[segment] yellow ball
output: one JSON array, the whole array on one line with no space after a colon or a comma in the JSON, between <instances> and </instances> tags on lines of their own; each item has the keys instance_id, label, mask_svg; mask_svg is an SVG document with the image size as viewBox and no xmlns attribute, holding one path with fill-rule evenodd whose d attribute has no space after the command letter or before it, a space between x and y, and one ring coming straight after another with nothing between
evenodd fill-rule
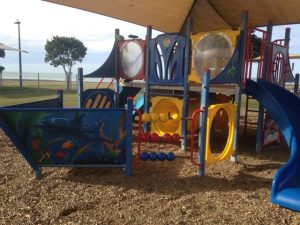
<instances>
[{"instance_id":1,"label":"yellow ball","mask_svg":"<svg viewBox=\"0 0 300 225\"><path fill-rule=\"evenodd\" d=\"M142 121L145 122L150 122L151 120L150 114L146 113L142 114Z\"/></svg>"},{"instance_id":2,"label":"yellow ball","mask_svg":"<svg viewBox=\"0 0 300 225\"><path fill-rule=\"evenodd\" d=\"M155 122L159 120L159 118L158 114L154 113L150 113L150 117L152 122Z\"/></svg>"},{"instance_id":3,"label":"yellow ball","mask_svg":"<svg viewBox=\"0 0 300 225\"><path fill-rule=\"evenodd\" d=\"M180 115L178 114L172 114L171 116L172 120L177 121L177 122L180 121Z\"/></svg>"},{"instance_id":4,"label":"yellow ball","mask_svg":"<svg viewBox=\"0 0 300 225\"><path fill-rule=\"evenodd\" d=\"M159 116L160 121L164 122L168 120L169 118L168 119L168 114L166 113L160 113Z\"/></svg>"}]
</instances>

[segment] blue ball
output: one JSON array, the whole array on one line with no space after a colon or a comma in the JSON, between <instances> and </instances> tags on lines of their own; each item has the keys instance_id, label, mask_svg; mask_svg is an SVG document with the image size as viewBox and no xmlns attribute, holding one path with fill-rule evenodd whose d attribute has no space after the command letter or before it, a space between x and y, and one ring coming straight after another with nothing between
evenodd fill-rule
<instances>
[{"instance_id":1,"label":"blue ball","mask_svg":"<svg viewBox=\"0 0 300 225\"><path fill-rule=\"evenodd\" d=\"M157 154L155 152L151 152L149 156L149 157L151 161L155 161L157 158Z\"/></svg>"},{"instance_id":2,"label":"blue ball","mask_svg":"<svg viewBox=\"0 0 300 225\"><path fill-rule=\"evenodd\" d=\"M160 152L158 155L158 159L161 161L164 161L167 157L167 156L164 152Z\"/></svg>"},{"instance_id":3,"label":"blue ball","mask_svg":"<svg viewBox=\"0 0 300 225\"><path fill-rule=\"evenodd\" d=\"M142 152L140 155L140 159L143 161L145 161L149 159L149 154L146 152Z\"/></svg>"},{"instance_id":4,"label":"blue ball","mask_svg":"<svg viewBox=\"0 0 300 225\"><path fill-rule=\"evenodd\" d=\"M173 161L175 157L175 154L171 152L170 151L167 155L167 160L169 161Z\"/></svg>"}]
</instances>

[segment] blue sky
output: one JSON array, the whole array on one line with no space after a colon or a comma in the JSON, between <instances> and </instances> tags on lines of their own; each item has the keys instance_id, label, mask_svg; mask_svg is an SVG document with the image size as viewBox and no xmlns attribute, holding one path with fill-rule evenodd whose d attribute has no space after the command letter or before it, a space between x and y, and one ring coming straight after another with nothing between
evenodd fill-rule
<instances>
[{"instance_id":1,"label":"blue sky","mask_svg":"<svg viewBox=\"0 0 300 225\"><path fill-rule=\"evenodd\" d=\"M22 53L22 63L24 72L45 72L64 73L61 67L56 68L44 63L45 52L44 47L47 39L51 39L53 35L74 37L80 40L88 49L87 54L82 63L75 65L73 71L76 71L79 66L82 66L86 72L90 72L98 68L105 60L109 54L114 41L114 33L116 28L119 28L122 35L126 37L130 34L135 34L141 37L145 37L146 33L146 28L136 25L96 14L83 11L38 0L1 0L0 28L0 42L9 46L18 48L18 34L17 25L13 23L18 19L21 21L21 48L29 52L28 54ZM18 52L6 51L6 57L0 60L0 65L6 66L6 71L18 71Z\"/></svg>"},{"instance_id":2,"label":"blue sky","mask_svg":"<svg viewBox=\"0 0 300 225\"><path fill-rule=\"evenodd\" d=\"M18 40L17 25L13 23L18 19L21 21L21 41L22 49L27 50L28 54L22 53L22 63L24 72L56 73L64 73L61 67L56 68L44 63L45 52L44 47L47 39L51 39L52 35L65 36L71 36L76 38L83 42L88 49L87 54L82 63L74 65L73 72L75 72L79 66L83 67L86 73L91 72L98 68L105 60L109 54L113 44L115 28L119 28L121 34L126 37L130 34L135 34L143 38L146 33L146 28L118 20L96 14L54 4L38 0L1 0L0 28L0 42L12 47L18 47ZM296 53L300 54L300 25L289 25L285 26L275 27L273 33L273 39L280 39L284 37L284 33L285 27L292 27L291 36L290 53ZM0 64L7 68L5 71L18 71L18 53L14 52L6 51L6 56L4 59L0 58ZM295 72L300 72L300 60L295 60ZM159 33L154 31L153 36Z\"/></svg>"}]
</instances>

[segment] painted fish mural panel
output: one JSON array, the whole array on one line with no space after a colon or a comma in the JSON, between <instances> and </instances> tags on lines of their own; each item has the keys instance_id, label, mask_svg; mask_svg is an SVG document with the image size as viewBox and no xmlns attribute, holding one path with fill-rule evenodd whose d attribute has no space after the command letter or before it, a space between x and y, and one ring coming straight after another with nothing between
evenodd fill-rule
<instances>
[{"instance_id":1,"label":"painted fish mural panel","mask_svg":"<svg viewBox=\"0 0 300 225\"><path fill-rule=\"evenodd\" d=\"M125 158L126 143L125 142L127 133L126 128L126 114L125 110L73 110L45 110L33 111L27 110L15 112L11 111L4 111L0 112L0 116L5 120L9 127L15 134L19 140L31 154L38 164L43 165L83 165L106 164L124 164Z\"/></svg>"}]
</instances>

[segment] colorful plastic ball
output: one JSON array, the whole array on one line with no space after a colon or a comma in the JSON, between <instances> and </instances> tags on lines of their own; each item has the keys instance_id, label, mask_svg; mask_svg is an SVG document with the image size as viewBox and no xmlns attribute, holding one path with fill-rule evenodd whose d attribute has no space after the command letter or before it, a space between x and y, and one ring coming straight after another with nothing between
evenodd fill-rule
<instances>
[{"instance_id":1,"label":"colorful plastic ball","mask_svg":"<svg viewBox=\"0 0 300 225\"><path fill-rule=\"evenodd\" d=\"M175 158L175 154L171 152L170 151L167 155L167 160L169 161L173 161Z\"/></svg>"},{"instance_id":2,"label":"colorful plastic ball","mask_svg":"<svg viewBox=\"0 0 300 225\"><path fill-rule=\"evenodd\" d=\"M155 113L150 113L151 122L155 122L159 120L159 115Z\"/></svg>"},{"instance_id":3,"label":"colorful plastic ball","mask_svg":"<svg viewBox=\"0 0 300 225\"><path fill-rule=\"evenodd\" d=\"M180 135L176 133L175 132L172 136L173 141L178 142L176 143L180 142L181 137L180 136Z\"/></svg>"},{"instance_id":4,"label":"colorful plastic ball","mask_svg":"<svg viewBox=\"0 0 300 225\"><path fill-rule=\"evenodd\" d=\"M143 161L145 161L149 159L149 154L146 152L142 152L140 155L140 159Z\"/></svg>"},{"instance_id":5,"label":"colorful plastic ball","mask_svg":"<svg viewBox=\"0 0 300 225\"><path fill-rule=\"evenodd\" d=\"M140 141L144 141L144 133L141 133L139 137L140 139Z\"/></svg>"},{"instance_id":6,"label":"colorful plastic ball","mask_svg":"<svg viewBox=\"0 0 300 225\"><path fill-rule=\"evenodd\" d=\"M168 114L166 113L160 113L159 116L160 121L165 122L169 119L168 116Z\"/></svg>"},{"instance_id":7,"label":"colorful plastic ball","mask_svg":"<svg viewBox=\"0 0 300 225\"><path fill-rule=\"evenodd\" d=\"M155 161L157 158L157 153L153 152L151 152L149 156L149 158L151 161Z\"/></svg>"},{"instance_id":8,"label":"colorful plastic ball","mask_svg":"<svg viewBox=\"0 0 300 225\"><path fill-rule=\"evenodd\" d=\"M165 133L163 136L163 138L164 142L169 143L172 141L172 137L169 133Z\"/></svg>"},{"instance_id":9,"label":"colorful plastic ball","mask_svg":"<svg viewBox=\"0 0 300 225\"><path fill-rule=\"evenodd\" d=\"M149 136L152 136L148 133L142 133L140 137L142 139L140 140L146 142L150 141L151 137Z\"/></svg>"},{"instance_id":10,"label":"colorful plastic ball","mask_svg":"<svg viewBox=\"0 0 300 225\"><path fill-rule=\"evenodd\" d=\"M167 157L167 156L164 152L160 152L158 155L158 159L161 161L164 161Z\"/></svg>"},{"instance_id":11,"label":"colorful plastic ball","mask_svg":"<svg viewBox=\"0 0 300 225\"><path fill-rule=\"evenodd\" d=\"M145 113L143 114L142 115L142 121L145 122L150 122L151 121L151 117L150 114L146 113Z\"/></svg>"},{"instance_id":12,"label":"colorful plastic ball","mask_svg":"<svg viewBox=\"0 0 300 225\"><path fill-rule=\"evenodd\" d=\"M155 143L159 142L159 138L160 138L158 134L156 133L152 133L151 136L151 142Z\"/></svg>"},{"instance_id":13,"label":"colorful plastic ball","mask_svg":"<svg viewBox=\"0 0 300 225\"><path fill-rule=\"evenodd\" d=\"M145 133L141 133L140 136L140 140L142 141L146 141L146 134Z\"/></svg>"}]
</instances>

